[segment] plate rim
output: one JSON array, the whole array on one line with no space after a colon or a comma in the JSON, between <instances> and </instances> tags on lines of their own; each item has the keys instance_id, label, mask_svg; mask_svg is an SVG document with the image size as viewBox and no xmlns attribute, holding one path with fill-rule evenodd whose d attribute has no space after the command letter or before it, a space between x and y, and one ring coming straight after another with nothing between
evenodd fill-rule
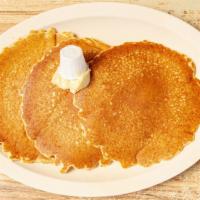
<instances>
[{"instance_id":1,"label":"plate rim","mask_svg":"<svg viewBox=\"0 0 200 200\"><path fill-rule=\"evenodd\" d=\"M173 166L173 163L167 165L166 170L170 167L174 168L173 172L160 173L154 180L150 177L146 179L146 183L140 184L138 183L134 185L135 178L130 178L123 180L111 181L103 183L97 182L73 182L50 177L34 172L16 164L0 153L0 159L2 163L0 166L0 170L5 174L17 181L34 188L52 193L72 196L93 197L98 197L118 195L134 192L148 188L163 182L181 173L196 163L200 158L200 153L194 153L190 159L181 166ZM157 22L156 17L161 17L166 21L165 27L168 26L176 27L177 31L181 34L181 30L185 29L187 33L185 37L195 37L195 43L200 43L200 35L198 30L185 22L171 15L154 9L142 6L124 3L100 2L96 3L86 3L74 4L50 10L39 14L28 19L14 26L3 33L0 37L0 49L11 43L21 36L26 34L32 29L37 29L45 26L45 18L49 16L49 21L56 23L56 21L66 10L70 12L66 15L73 18L74 15L69 16L70 13L76 13L81 9L85 11L81 13L79 12L79 15L84 15L81 17L92 16L100 16L109 15L109 11L113 16L113 12L120 17L120 12L118 13L114 10L123 9L129 11L124 13L124 16L129 18L130 10L141 11L152 15ZM198 146L195 146L194 149L199 150ZM140 176L148 177L146 174ZM88 9L92 12L87 13ZM97 12L94 14L95 8ZM36 22L40 19L40 23ZM41 183L37 183L39 179ZM57 13L59 16L55 17ZM200 47L198 49L200 53ZM111 189L115 187L115 190ZM103 10L103 12L98 12ZM59 187L55 186L59 185Z\"/></svg>"}]
</instances>

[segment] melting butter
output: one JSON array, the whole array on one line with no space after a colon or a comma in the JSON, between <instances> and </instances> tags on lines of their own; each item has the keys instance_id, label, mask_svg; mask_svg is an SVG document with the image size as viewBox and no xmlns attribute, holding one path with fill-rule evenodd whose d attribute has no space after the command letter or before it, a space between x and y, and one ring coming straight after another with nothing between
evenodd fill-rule
<instances>
[{"instance_id":1,"label":"melting butter","mask_svg":"<svg viewBox=\"0 0 200 200\"><path fill-rule=\"evenodd\" d=\"M80 47L73 45L67 45L67 46L61 49L60 52L60 63L57 70L54 75L52 79L52 83L64 90L65 90L69 89L71 93L75 94L75 93L84 88L89 84L90 80L90 70L85 60L82 49Z\"/></svg>"},{"instance_id":2,"label":"melting butter","mask_svg":"<svg viewBox=\"0 0 200 200\"><path fill-rule=\"evenodd\" d=\"M65 79L57 72L54 75L52 81L53 84L58 86L60 88L64 90L65 90L69 89L71 93L75 94L76 93L82 89L88 86L88 85L90 81L90 70L88 67L88 70L84 72L76 79L71 80Z\"/></svg>"}]
</instances>

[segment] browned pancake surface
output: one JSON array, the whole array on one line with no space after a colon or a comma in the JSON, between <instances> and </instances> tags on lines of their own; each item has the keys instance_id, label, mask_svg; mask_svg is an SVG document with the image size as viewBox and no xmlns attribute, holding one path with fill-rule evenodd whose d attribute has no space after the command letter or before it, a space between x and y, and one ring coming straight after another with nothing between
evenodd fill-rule
<instances>
[{"instance_id":1,"label":"browned pancake surface","mask_svg":"<svg viewBox=\"0 0 200 200\"><path fill-rule=\"evenodd\" d=\"M69 92L61 89L51 83L52 78L59 65L59 55L60 49L70 44L79 46L83 49L86 60L89 61L97 54L109 46L105 45L104 49L98 47L100 46L92 44L85 39L77 39L64 42L56 48L53 49L51 53L35 66L27 82L23 99L23 116L28 136L34 141L37 148L40 152L48 157L52 156L56 158L56 162L64 164L63 172L67 170L69 166L74 166L78 168L91 167L95 167L101 159L101 154L100 150L90 145L89 141L86 140L82 131L77 113L77 109L73 106L73 95Z\"/></svg>"},{"instance_id":2,"label":"browned pancake surface","mask_svg":"<svg viewBox=\"0 0 200 200\"><path fill-rule=\"evenodd\" d=\"M82 123L85 128L87 136L93 145L101 146L104 154L109 158L115 160L120 161L123 167L127 167L137 163L147 166L161 160L170 158L183 148L185 144L193 139L194 133L200 122L200 87L197 80L193 76L194 64L186 57L161 45L148 42L140 42L136 43L126 43L120 46L109 49L93 60L91 64L92 74L90 85L86 88L75 95L75 100L74 104L81 110L80 115L82 119Z\"/></svg>"},{"instance_id":3,"label":"browned pancake surface","mask_svg":"<svg viewBox=\"0 0 200 200\"><path fill-rule=\"evenodd\" d=\"M21 95L23 86L27 77L29 74L34 64L41 60L45 53L49 51L55 45L74 36L72 33L63 33L60 36L55 29L50 29L48 30L43 30L33 31L25 38L18 40L14 45L10 47L5 49L0 55L0 102L1 100L0 109L0 142L2 142L5 151L10 153L10 157L14 159L20 159L30 161L37 159L39 152L35 148L32 141L28 139L25 133L24 127L22 122L20 108L22 99Z\"/></svg>"},{"instance_id":4,"label":"browned pancake surface","mask_svg":"<svg viewBox=\"0 0 200 200\"><path fill-rule=\"evenodd\" d=\"M56 42L55 31L56 30L52 29L48 31L40 30L42 31L33 31L25 38L18 41L11 47L7 48L1 53L0 58L0 96L1 100L0 109L0 140L3 144L4 150L10 152L12 158L16 159L33 160L38 156L38 151L34 147L32 142L26 137L20 113L21 95L21 90L28 73L30 72L32 65L42 58L45 52L55 45Z\"/></svg>"}]
</instances>

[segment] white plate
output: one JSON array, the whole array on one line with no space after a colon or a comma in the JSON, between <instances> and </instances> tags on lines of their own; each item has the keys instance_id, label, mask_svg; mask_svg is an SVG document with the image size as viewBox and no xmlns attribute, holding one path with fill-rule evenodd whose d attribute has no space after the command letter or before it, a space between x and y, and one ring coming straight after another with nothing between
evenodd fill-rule
<instances>
[{"instance_id":1,"label":"white plate","mask_svg":"<svg viewBox=\"0 0 200 200\"><path fill-rule=\"evenodd\" d=\"M0 48L7 46L20 37L26 35L30 30L53 26L61 30L72 31L81 36L95 37L111 44L119 44L125 41L130 41L149 40L162 43L181 52L185 53L193 59L197 66L198 77L200 74L200 35L198 31L184 22L167 14L151 9L134 5L123 4L119 3L91 3L89 4L81 4L64 7L52 10L31 18L13 27L0 36ZM118 195L133 192L147 188L162 182L173 177L187 169L199 160L200 156L200 134L196 135L196 140L190 144L179 154L170 161L165 161L148 168L143 168L138 166L127 169L123 169L116 163L110 166L91 170L75 170L67 174L60 174L57 167L45 164L24 164L17 162L13 162L6 158L4 154L0 152L0 168L3 173L18 181L35 188L54 193L75 196L99 196Z\"/></svg>"}]
</instances>

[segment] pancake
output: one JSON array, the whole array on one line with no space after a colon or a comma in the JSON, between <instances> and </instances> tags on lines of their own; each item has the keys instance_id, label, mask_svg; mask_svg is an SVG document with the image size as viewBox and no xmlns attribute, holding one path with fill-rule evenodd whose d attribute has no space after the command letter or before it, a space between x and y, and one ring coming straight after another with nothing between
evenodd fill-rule
<instances>
[{"instance_id":1,"label":"pancake","mask_svg":"<svg viewBox=\"0 0 200 200\"><path fill-rule=\"evenodd\" d=\"M119 161L123 167L128 167L138 163L145 166L158 162L163 159L168 159L172 157L184 147L188 142L193 140L195 131L200 123L200 88L199 81L194 78L194 70L195 66L189 58L159 44L148 42L139 42L137 43L126 43L120 46L114 47L104 52L95 58L91 63L92 75L90 85L86 88L75 94L74 104L79 110L79 115L87 137L93 145L100 147L104 155L109 159Z\"/></svg>"},{"instance_id":2,"label":"pancake","mask_svg":"<svg viewBox=\"0 0 200 200\"><path fill-rule=\"evenodd\" d=\"M36 148L44 155L49 158L54 157L57 163L63 164L62 172L66 172L70 167L81 168L91 168L97 166L102 158L101 151L97 148L93 147L85 137L82 129L80 125L77 109L73 105L73 96L69 91L63 90L51 83L53 76L59 65L59 59L60 49L71 44L80 46L83 50L86 61L90 61L95 56L103 50L107 49L110 46L106 45L102 48L97 45L93 46L93 38L88 43L88 39L75 39L62 43L57 47L53 49L51 53L35 66L26 84L23 97L23 103L22 107L23 113L23 118L25 125L27 134L35 143Z\"/></svg>"},{"instance_id":3,"label":"pancake","mask_svg":"<svg viewBox=\"0 0 200 200\"><path fill-rule=\"evenodd\" d=\"M21 95L21 91L26 79L30 72L34 64L41 60L44 55L48 51L60 41L56 42L56 29L50 29L46 31L44 30L32 31L27 37L20 39L12 46L3 50L3 51L0 55L0 102L1 100L0 109L0 142L3 143L3 150L7 152L12 159L20 159L26 161L31 161L35 160L40 157L39 153L34 146L33 142L28 139L26 135L21 117L20 110L21 101L22 99Z\"/></svg>"},{"instance_id":4,"label":"pancake","mask_svg":"<svg viewBox=\"0 0 200 200\"><path fill-rule=\"evenodd\" d=\"M71 39L78 38L74 33L70 32L57 32L56 35L56 45L60 45L59 44L66 41L67 40Z\"/></svg>"}]
</instances>

